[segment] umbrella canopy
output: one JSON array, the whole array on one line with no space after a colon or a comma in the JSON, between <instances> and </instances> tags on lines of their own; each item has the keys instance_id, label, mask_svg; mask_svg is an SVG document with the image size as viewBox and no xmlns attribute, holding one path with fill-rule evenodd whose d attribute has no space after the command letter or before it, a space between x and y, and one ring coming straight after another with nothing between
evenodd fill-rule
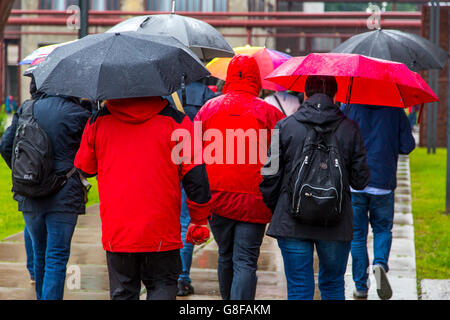
<instances>
[{"instance_id":1,"label":"umbrella canopy","mask_svg":"<svg viewBox=\"0 0 450 320\"><path fill-rule=\"evenodd\" d=\"M73 43L55 49L33 72L38 90L43 92L87 98L96 101L110 99L168 95L180 88L183 81L187 84L205 77L210 74L198 58L188 49L173 37L144 35L134 32L125 32L121 33L106 33L87 36Z\"/></svg>"},{"instance_id":2,"label":"umbrella canopy","mask_svg":"<svg viewBox=\"0 0 450 320\"><path fill-rule=\"evenodd\" d=\"M234 48L235 54L240 54L249 55L254 57L259 67L261 76L261 84L263 89L278 91L285 91L285 88L270 81L265 80L266 76L279 66L291 58L291 56L281 52L263 47L258 47L247 46ZM216 58L206 65L207 69L210 71L212 76L222 80L226 80L228 66L232 58Z\"/></svg>"},{"instance_id":3,"label":"umbrella canopy","mask_svg":"<svg viewBox=\"0 0 450 320\"><path fill-rule=\"evenodd\" d=\"M355 53L377 58L399 62L404 64L413 71L418 71L430 69L439 69L443 68L448 59L448 53L428 40L415 34L407 33L399 30L379 29L378 30L367 32L353 36L335 48L332 52L339 53Z\"/></svg>"},{"instance_id":4,"label":"umbrella canopy","mask_svg":"<svg viewBox=\"0 0 450 320\"><path fill-rule=\"evenodd\" d=\"M75 40L71 41L62 43L49 45L40 47L28 55L22 60L19 63L19 65L24 65L26 64L35 65L43 61L52 51L58 47L74 42Z\"/></svg>"},{"instance_id":5,"label":"umbrella canopy","mask_svg":"<svg viewBox=\"0 0 450 320\"><path fill-rule=\"evenodd\" d=\"M344 103L365 104L398 107L405 107L439 100L419 74L410 70L403 64L395 62L373 58L355 54L324 53L324 54L312 53L305 57L293 57L271 73L266 79L281 85L290 90L304 92L305 81L309 75L318 75L335 76L338 84L338 91L336 95L336 100Z\"/></svg>"},{"instance_id":6,"label":"umbrella canopy","mask_svg":"<svg viewBox=\"0 0 450 320\"><path fill-rule=\"evenodd\" d=\"M233 49L219 32L212 26L200 20L175 14L159 14L157 15L138 16L126 20L118 24L107 31L109 33L128 31L135 31L146 34L155 35L168 35L174 37L194 52L201 60L209 60L218 57L230 57L234 56Z\"/></svg>"}]
</instances>

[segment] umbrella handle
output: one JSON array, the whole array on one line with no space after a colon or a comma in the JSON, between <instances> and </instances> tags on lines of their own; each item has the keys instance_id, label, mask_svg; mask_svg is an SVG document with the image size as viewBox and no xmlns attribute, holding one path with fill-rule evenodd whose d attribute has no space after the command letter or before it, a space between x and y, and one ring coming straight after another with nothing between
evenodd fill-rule
<instances>
[{"instance_id":1,"label":"umbrella handle","mask_svg":"<svg viewBox=\"0 0 450 320\"><path fill-rule=\"evenodd\" d=\"M177 92L176 91L171 95L176 107L177 107L178 110L184 113L185 113L185 112L181 103Z\"/></svg>"},{"instance_id":2,"label":"umbrella handle","mask_svg":"<svg viewBox=\"0 0 450 320\"><path fill-rule=\"evenodd\" d=\"M350 82L347 94L346 100L346 104L349 105L350 103L351 94L353 85L353 77L351 77L350 80Z\"/></svg>"},{"instance_id":3,"label":"umbrella handle","mask_svg":"<svg viewBox=\"0 0 450 320\"><path fill-rule=\"evenodd\" d=\"M142 28L143 28L143 27L150 19L150 17L146 17L142 23L141 23L139 27Z\"/></svg>"},{"instance_id":4,"label":"umbrella handle","mask_svg":"<svg viewBox=\"0 0 450 320\"><path fill-rule=\"evenodd\" d=\"M171 14L175 14L175 0L173 0L172 3L172 7Z\"/></svg>"}]
</instances>

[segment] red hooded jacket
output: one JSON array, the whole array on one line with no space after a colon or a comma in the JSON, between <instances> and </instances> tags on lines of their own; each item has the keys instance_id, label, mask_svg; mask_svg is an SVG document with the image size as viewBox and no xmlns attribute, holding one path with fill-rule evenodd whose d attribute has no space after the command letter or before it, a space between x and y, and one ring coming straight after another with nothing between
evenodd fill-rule
<instances>
[{"instance_id":1,"label":"red hooded jacket","mask_svg":"<svg viewBox=\"0 0 450 320\"><path fill-rule=\"evenodd\" d=\"M174 135L176 129L191 133L193 128L192 123L188 117L170 106L167 101L159 97L144 98L124 99L107 101L107 106L90 119L84 130L81 145L75 159L75 166L87 176L98 175L100 210L102 225L102 241L104 249L111 252L149 252L175 250L183 247L180 232L181 180L188 196L188 205L192 223L197 224L206 224L211 210L209 185L204 165L186 160L178 165L172 159L172 152L179 141L184 140Z\"/></svg>"},{"instance_id":2,"label":"red hooded jacket","mask_svg":"<svg viewBox=\"0 0 450 320\"><path fill-rule=\"evenodd\" d=\"M267 155L267 148L270 144L271 131L275 126L276 122L285 117L277 108L257 97L261 89L259 68L254 58L243 55L237 55L231 61L228 68L226 81L223 91L223 95L210 100L201 108L194 121L201 121L205 140L203 144L203 157L205 161L213 198L213 212L218 215L235 220L256 223L268 223L271 218L271 213L264 203L259 189L259 185L262 179L260 170L264 163ZM220 145L219 131L222 138L222 145Z\"/></svg>"}]
</instances>

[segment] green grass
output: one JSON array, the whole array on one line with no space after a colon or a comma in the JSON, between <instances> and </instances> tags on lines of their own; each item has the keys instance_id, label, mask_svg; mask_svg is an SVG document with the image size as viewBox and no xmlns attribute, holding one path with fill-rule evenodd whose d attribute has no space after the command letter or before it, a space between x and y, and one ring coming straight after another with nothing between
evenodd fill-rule
<instances>
[{"instance_id":1,"label":"green grass","mask_svg":"<svg viewBox=\"0 0 450 320\"><path fill-rule=\"evenodd\" d=\"M450 215L445 214L446 169L446 149L437 149L435 154L427 154L426 148L418 148L410 154L411 187L412 189L412 208L414 220L417 276L418 281L425 279L450 279Z\"/></svg>"},{"instance_id":2,"label":"green grass","mask_svg":"<svg viewBox=\"0 0 450 320\"><path fill-rule=\"evenodd\" d=\"M18 211L18 206L16 201L12 199L11 184L11 172L4 161L0 157L0 239L2 239L23 230L24 224L22 213ZM92 189L89 193L89 198L88 206L99 202L98 193L97 182L95 178L88 179L92 185Z\"/></svg>"},{"instance_id":3,"label":"green grass","mask_svg":"<svg viewBox=\"0 0 450 320\"><path fill-rule=\"evenodd\" d=\"M12 196L11 187L12 187L11 180L11 172L5 162L0 157L0 240L19 231L23 230L24 226L24 222L22 214L18 210L17 202L13 200Z\"/></svg>"}]
</instances>

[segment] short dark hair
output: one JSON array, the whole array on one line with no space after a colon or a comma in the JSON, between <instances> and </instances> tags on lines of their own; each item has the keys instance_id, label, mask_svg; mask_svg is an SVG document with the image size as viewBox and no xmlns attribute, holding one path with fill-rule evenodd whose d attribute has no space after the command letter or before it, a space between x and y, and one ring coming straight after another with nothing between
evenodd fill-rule
<instances>
[{"instance_id":1,"label":"short dark hair","mask_svg":"<svg viewBox=\"0 0 450 320\"><path fill-rule=\"evenodd\" d=\"M309 97L317 93L323 93L327 95L332 98L336 95L337 89L337 84L336 80L334 76L318 76L314 75L312 76L308 76L305 83L305 94Z\"/></svg>"}]
</instances>

